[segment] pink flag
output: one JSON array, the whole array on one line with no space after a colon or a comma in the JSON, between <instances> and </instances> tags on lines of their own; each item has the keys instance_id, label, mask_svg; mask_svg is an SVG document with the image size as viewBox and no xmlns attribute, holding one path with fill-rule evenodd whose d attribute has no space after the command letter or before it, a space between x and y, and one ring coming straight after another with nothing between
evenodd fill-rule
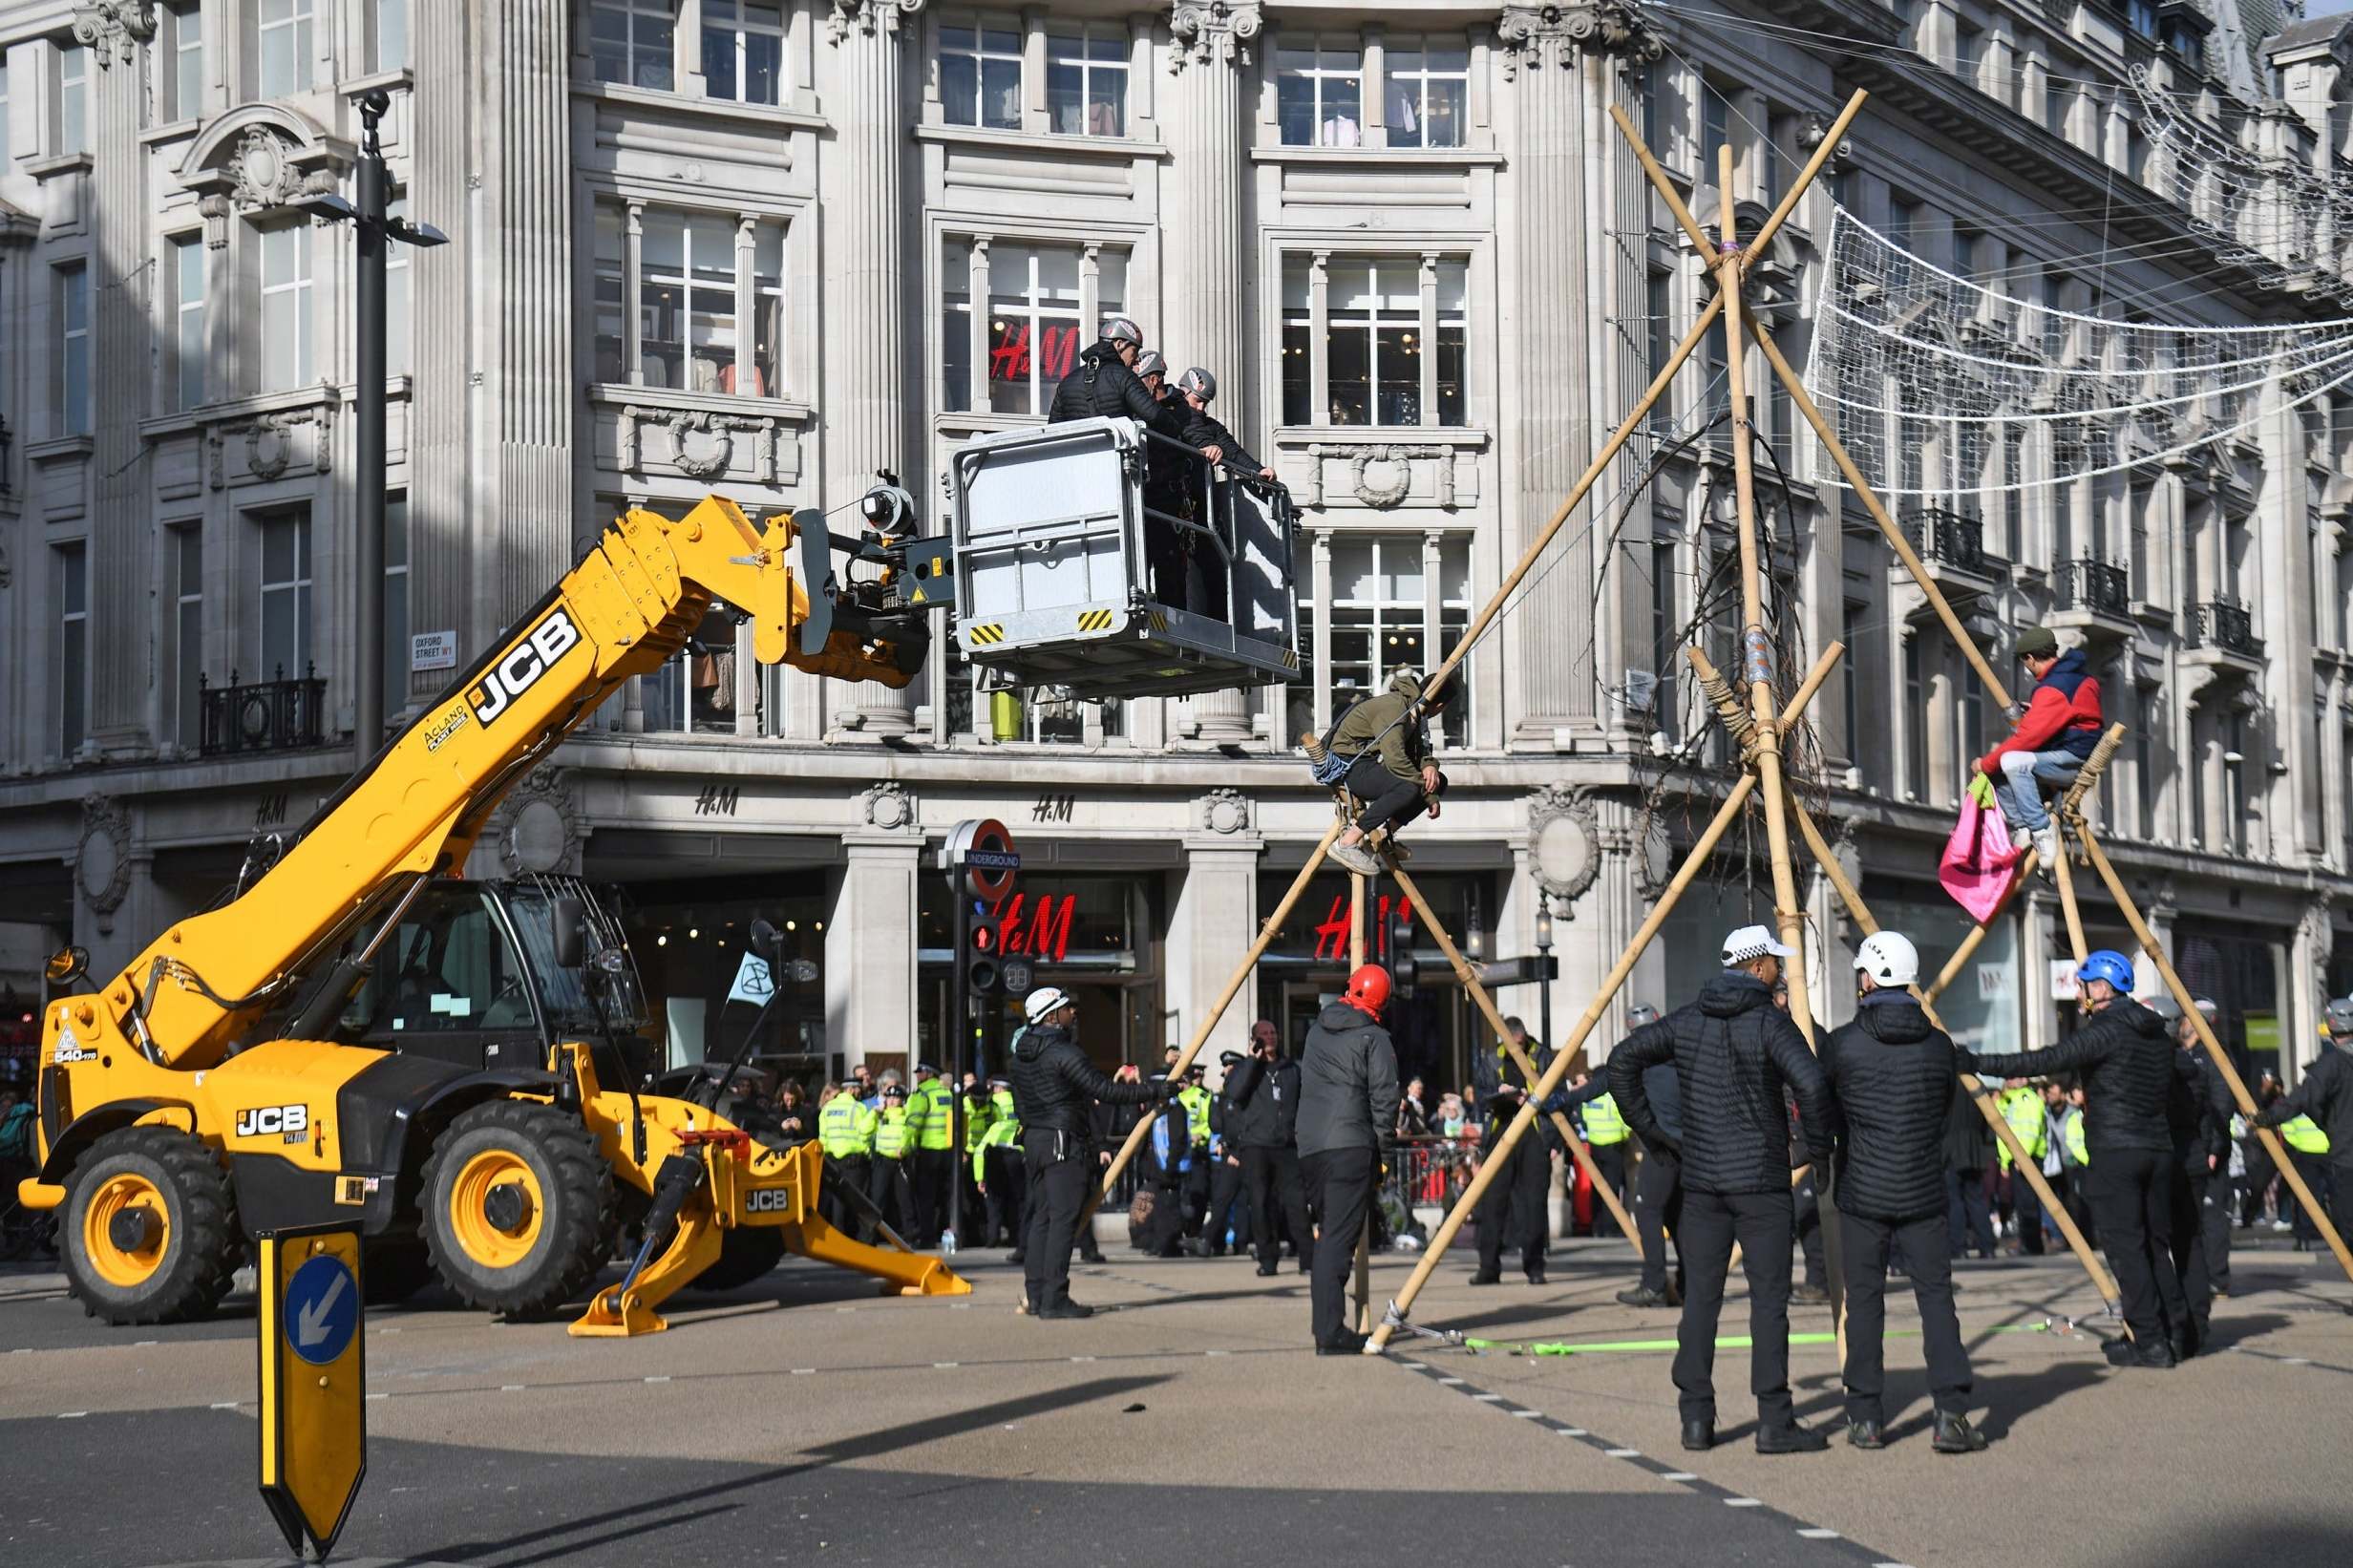
<instances>
[{"instance_id":1,"label":"pink flag","mask_svg":"<svg viewBox=\"0 0 2353 1568\"><path fill-rule=\"evenodd\" d=\"M1981 924L2000 906L2011 888L2021 852L2011 845L2009 830L1997 805L1991 802L1988 783L1980 773L1961 803L1960 818L1942 853L1940 868L1940 885Z\"/></svg>"}]
</instances>

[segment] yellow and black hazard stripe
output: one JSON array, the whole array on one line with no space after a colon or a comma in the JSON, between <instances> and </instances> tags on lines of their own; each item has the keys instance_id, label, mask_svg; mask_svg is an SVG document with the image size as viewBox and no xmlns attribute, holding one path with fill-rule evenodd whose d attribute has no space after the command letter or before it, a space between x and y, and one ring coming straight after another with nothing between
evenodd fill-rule
<instances>
[{"instance_id":1,"label":"yellow and black hazard stripe","mask_svg":"<svg viewBox=\"0 0 2353 1568\"><path fill-rule=\"evenodd\" d=\"M1297 670L1300 667L1299 654L1294 650L1286 649L1283 654L1282 661L1286 668Z\"/></svg>"},{"instance_id":2,"label":"yellow and black hazard stripe","mask_svg":"<svg viewBox=\"0 0 2353 1568\"><path fill-rule=\"evenodd\" d=\"M1110 629L1115 617L1112 609L1097 608L1081 612L1077 619L1077 630L1082 633L1102 631Z\"/></svg>"},{"instance_id":3,"label":"yellow and black hazard stripe","mask_svg":"<svg viewBox=\"0 0 2353 1568\"><path fill-rule=\"evenodd\" d=\"M964 629L967 644L973 646L984 646L999 644L1005 640L1005 629L1002 624L996 623L972 624Z\"/></svg>"},{"instance_id":4,"label":"yellow and black hazard stripe","mask_svg":"<svg viewBox=\"0 0 2353 1568\"><path fill-rule=\"evenodd\" d=\"M1152 630L1156 633L1165 633L1168 628L1167 616L1156 610L1150 613L1149 622Z\"/></svg>"}]
</instances>

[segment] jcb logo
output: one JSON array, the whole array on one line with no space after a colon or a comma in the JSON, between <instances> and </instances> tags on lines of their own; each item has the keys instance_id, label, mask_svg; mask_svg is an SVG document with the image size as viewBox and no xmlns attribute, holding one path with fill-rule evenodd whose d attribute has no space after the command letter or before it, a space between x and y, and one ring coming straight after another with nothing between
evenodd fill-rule
<instances>
[{"instance_id":1,"label":"jcb logo","mask_svg":"<svg viewBox=\"0 0 2353 1568\"><path fill-rule=\"evenodd\" d=\"M467 699L477 718L486 726L494 721L582 639L566 612L560 608L553 610L468 690Z\"/></svg>"},{"instance_id":2,"label":"jcb logo","mask_svg":"<svg viewBox=\"0 0 2353 1568\"><path fill-rule=\"evenodd\" d=\"M292 1104L283 1106L252 1108L239 1112L235 1125L236 1136L248 1137L284 1134L298 1136L308 1131L307 1105Z\"/></svg>"},{"instance_id":3,"label":"jcb logo","mask_svg":"<svg viewBox=\"0 0 2353 1568\"><path fill-rule=\"evenodd\" d=\"M789 1188L753 1189L746 1197L746 1210L753 1213L781 1212L791 1208L793 1189Z\"/></svg>"}]
</instances>

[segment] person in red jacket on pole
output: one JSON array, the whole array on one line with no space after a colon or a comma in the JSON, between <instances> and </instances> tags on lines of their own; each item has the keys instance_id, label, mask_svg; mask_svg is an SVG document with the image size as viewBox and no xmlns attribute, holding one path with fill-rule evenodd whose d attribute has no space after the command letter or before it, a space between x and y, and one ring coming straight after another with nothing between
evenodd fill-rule
<instances>
[{"instance_id":1,"label":"person in red jacket on pole","mask_svg":"<svg viewBox=\"0 0 2353 1568\"><path fill-rule=\"evenodd\" d=\"M1988 776L2016 848L2033 847L2046 869L2059 854L2056 827L2044 804L2044 793L2064 794L2096 747L2103 725L2099 685L2082 649L2060 650L2055 635L2047 628L2032 625L2018 635L2015 651L2036 682L2024 711L2011 734L1977 763L1977 769Z\"/></svg>"}]
</instances>

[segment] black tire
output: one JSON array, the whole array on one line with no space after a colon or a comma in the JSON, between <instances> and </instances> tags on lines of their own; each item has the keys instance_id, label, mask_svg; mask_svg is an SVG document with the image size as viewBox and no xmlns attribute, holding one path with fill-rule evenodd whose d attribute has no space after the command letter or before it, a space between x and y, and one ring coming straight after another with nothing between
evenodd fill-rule
<instances>
[{"instance_id":1,"label":"black tire","mask_svg":"<svg viewBox=\"0 0 2353 1568\"><path fill-rule=\"evenodd\" d=\"M58 1229L60 1255L71 1291L92 1315L117 1324L147 1324L209 1317L226 1294L244 1251L229 1178L209 1148L192 1135L165 1127L135 1126L100 1136L74 1166ZM92 1203L120 1179L143 1184L161 1203L167 1230L153 1266L138 1280L108 1279L91 1255L85 1221Z\"/></svg>"},{"instance_id":2,"label":"black tire","mask_svg":"<svg viewBox=\"0 0 2353 1568\"><path fill-rule=\"evenodd\" d=\"M467 1303L513 1317L545 1317L571 1301L583 1300L603 1261L612 1180L593 1137L577 1119L543 1104L501 1099L474 1108L457 1116L439 1136L422 1173L423 1235L435 1272ZM484 1155L502 1155L527 1168L541 1196L528 1245L510 1261L477 1258L457 1231L454 1206L460 1176L472 1161Z\"/></svg>"},{"instance_id":3,"label":"black tire","mask_svg":"<svg viewBox=\"0 0 2353 1568\"><path fill-rule=\"evenodd\" d=\"M361 1272L363 1300L370 1306L391 1306L405 1302L436 1279L434 1266L423 1241L413 1239L373 1242L365 1249Z\"/></svg>"},{"instance_id":4,"label":"black tire","mask_svg":"<svg viewBox=\"0 0 2353 1568\"><path fill-rule=\"evenodd\" d=\"M717 1260L690 1282L687 1288L701 1291L726 1291L750 1283L768 1274L780 1261L785 1250L780 1226L746 1227L741 1225L722 1231L722 1252Z\"/></svg>"}]
</instances>

